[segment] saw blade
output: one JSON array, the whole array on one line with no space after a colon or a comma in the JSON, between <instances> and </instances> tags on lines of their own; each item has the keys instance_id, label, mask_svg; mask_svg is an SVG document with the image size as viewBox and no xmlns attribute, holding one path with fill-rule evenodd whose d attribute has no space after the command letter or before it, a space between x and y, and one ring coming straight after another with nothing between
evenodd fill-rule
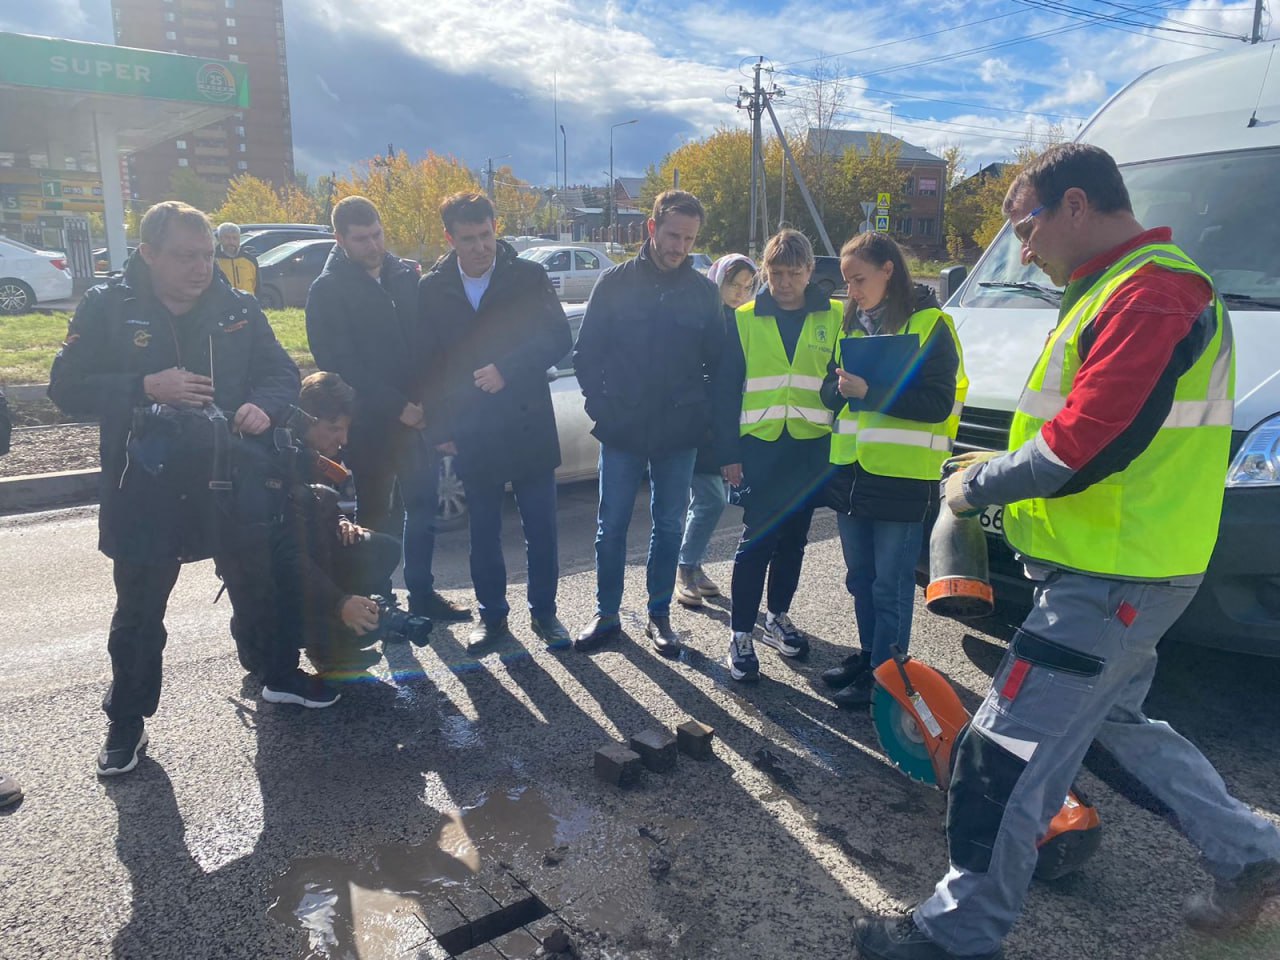
<instances>
[{"instance_id":1,"label":"saw blade","mask_svg":"<svg viewBox=\"0 0 1280 960\"><path fill-rule=\"evenodd\" d=\"M915 717L885 688L877 686L874 692L871 708L872 720L883 750L891 763L910 778L931 785L937 786L937 777L924 735Z\"/></svg>"}]
</instances>

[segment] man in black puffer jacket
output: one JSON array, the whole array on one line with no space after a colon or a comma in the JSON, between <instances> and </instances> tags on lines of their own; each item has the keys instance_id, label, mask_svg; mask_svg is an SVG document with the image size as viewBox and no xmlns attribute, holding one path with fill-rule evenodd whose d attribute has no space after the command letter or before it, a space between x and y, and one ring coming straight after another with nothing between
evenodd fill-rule
<instances>
[{"instance_id":1,"label":"man in black puffer jacket","mask_svg":"<svg viewBox=\"0 0 1280 960\"><path fill-rule=\"evenodd\" d=\"M403 533L404 575L411 611L436 620L453 621L470 619L470 611L454 606L434 589L433 565L440 460L423 435L426 419L421 401L423 372L432 352L417 319L417 270L385 249L383 226L376 208L367 198L352 196L339 201L331 215L337 241L321 274L311 285L306 303L306 325L310 349L320 370L336 372L356 391L357 407L351 427L347 463L354 475L357 497L357 520L362 526L398 537ZM404 513L391 509L397 486ZM379 592L393 596L389 577Z\"/></svg>"},{"instance_id":2,"label":"man in black puffer jacket","mask_svg":"<svg viewBox=\"0 0 1280 960\"><path fill-rule=\"evenodd\" d=\"M725 327L719 291L693 267L689 255L706 215L702 205L691 193L672 190L658 196L648 226L649 238L637 257L602 274L591 294L574 354L575 368L586 402L586 412L596 424L592 434L601 441L598 526L596 541L597 615L576 637L575 648L587 651L620 634L619 609L622 597L627 530L638 491L647 469L651 487L652 534L647 564L648 618L646 632L659 652L674 655L681 646L668 618L696 451L712 426L711 399L723 349Z\"/></svg>"},{"instance_id":3,"label":"man in black puffer jacket","mask_svg":"<svg viewBox=\"0 0 1280 960\"><path fill-rule=\"evenodd\" d=\"M566 317L543 267L517 257L510 245L497 239L493 206L483 194L463 193L446 198L440 212L452 249L422 280L418 291L423 329L435 347L425 406L433 440L455 455L455 469L467 493L471 540L470 566L482 623L468 638L477 651L507 636L506 571L501 548L501 513L505 486L509 481L515 494L527 545L529 606L532 630L550 647L568 646L569 635L555 614L558 571L555 470L560 464L560 449L547 373L569 351L573 342Z\"/></svg>"},{"instance_id":4,"label":"man in black puffer jacket","mask_svg":"<svg viewBox=\"0 0 1280 960\"><path fill-rule=\"evenodd\" d=\"M288 411L299 391L298 370L275 337L255 298L232 289L215 266L212 228L203 212L170 200L148 209L140 225L141 243L124 276L91 289L79 304L51 370L49 396L63 412L100 419L102 469L99 549L112 559L117 599L108 641L113 681L103 705L111 724L97 764L101 776L132 771L147 740L143 721L157 710L161 688L165 608L182 563L215 556L235 610L232 627L242 658L253 656L266 700L327 707L335 698L321 683L276 663L277 645L264 628L270 585L246 572L265 540L265 517L236 517L227 495L213 490L219 441L233 430L254 444Z\"/></svg>"}]
</instances>

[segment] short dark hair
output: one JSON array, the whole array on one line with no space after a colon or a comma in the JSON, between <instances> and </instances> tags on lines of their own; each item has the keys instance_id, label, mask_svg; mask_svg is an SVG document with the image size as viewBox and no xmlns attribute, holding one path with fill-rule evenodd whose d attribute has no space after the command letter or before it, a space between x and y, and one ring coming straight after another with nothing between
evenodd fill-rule
<instances>
[{"instance_id":1,"label":"short dark hair","mask_svg":"<svg viewBox=\"0 0 1280 960\"><path fill-rule=\"evenodd\" d=\"M1132 213L1130 197L1117 164L1105 150L1089 144L1070 142L1053 145L1029 163L1015 178L1006 196L1005 210L1015 194L1025 188L1033 189L1040 203L1051 209L1056 208L1066 191L1073 187L1081 189L1087 196L1092 207L1102 213L1125 212Z\"/></svg>"},{"instance_id":2,"label":"short dark hair","mask_svg":"<svg viewBox=\"0 0 1280 960\"><path fill-rule=\"evenodd\" d=\"M332 210L331 221L335 234L344 235L351 226L371 226L380 222L380 215L375 205L364 196L348 196L339 201Z\"/></svg>"},{"instance_id":3,"label":"short dark hair","mask_svg":"<svg viewBox=\"0 0 1280 960\"><path fill-rule=\"evenodd\" d=\"M655 199L652 214L655 225L660 225L667 215L674 213L694 217L699 220L700 225L705 224L706 218L705 210L699 199L693 194L686 191L676 190L667 190L658 195Z\"/></svg>"},{"instance_id":4,"label":"short dark hair","mask_svg":"<svg viewBox=\"0 0 1280 960\"><path fill-rule=\"evenodd\" d=\"M457 223L478 224L496 220L495 210L488 197L481 193L464 191L447 196L438 208L445 230L451 233Z\"/></svg>"},{"instance_id":5,"label":"short dark hair","mask_svg":"<svg viewBox=\"0 0 1280 960\"><path fill-rule=\"evenodd\" d=\"M355 405L355 391L335 372L320 371L311 374L302 380L298 404L299 408L317 420L336 421L344 416L353 417Z\"/></svg>"}]
</instances>

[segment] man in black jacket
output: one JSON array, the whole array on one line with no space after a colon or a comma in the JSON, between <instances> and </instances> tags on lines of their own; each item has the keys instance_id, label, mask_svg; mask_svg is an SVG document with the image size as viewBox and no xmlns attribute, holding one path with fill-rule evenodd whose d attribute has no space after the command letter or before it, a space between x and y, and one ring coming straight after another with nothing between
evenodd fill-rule
<instances>
[{"instance_id":1,"label":"man in black jacket","mask_svg":"<svg viewBox=\"0 0 1280 960\"><path fill-rule=\"evenodd\" d=\"M532 630L550 647L568 646L570 636L555 614L558 571L555 470L560 464L560 449L547 373L573 346L569 325L545 271L534 262L519 259L509 245L496 239L494 209L484 195L464 192L447 198L439 210L453 251L441 259L420 283L419 298L423 329L436 350L428 381L430 397L426 407L433 439L455 457L455 469L467 492L471 537L470 567L482 623L469 637L469 645L480 648L508 635L506 574L501 545L501 512L505 486L509 481L515 493L527 545L528 597Z\"/></svg>"},{"instance_id":2,"label":"man in black jacket","mask_svg":"<svg viewBox=\"0 0 1280 960\"><path fill-rule=\"evenodd\" d=\"M426 420L421 402L422 370L431 350L417 323L417 270L385 250L383 227L376 207L367 198L352 196L339 201L331 214L336 242L322 273L311 285L305 310L309 346L319 369L336 372L356 391L357 403L346 460L354 476L358 506L357 520L363 527L403 537L404 573L411 612L436 620L455 621L470 619L470 611L453 605L435 590L432 569L440 460L422 434ZM391 509L397 486L405 515ZM392 598L390 578L379 591Z\"/></svg>"},{"instance_id":3,"label":"man in black jacket","mask_svg":"<svg viewBox=\"0 0 1280 960\"><path fill-rule=\"evenodd\" d=\"M266 433L297 397L299 382L296 366L280 346L254 297L234 291L215 269L213 231L203 212L172 200L155 205L143 216L138 256L132 258L124 276L91 289L79 305L51 370L49 395L63 412L100 418L102 469L99 549L112 559L117 598L108 640L113 680L103 705L111 724L97 764L101 776L132 771L147 740L143 720L157 710L161 687L165 607L182 563L216 555L238 620L254 639L237 643L263 674L265 700L327 707L336 697L314 679L294 670L277 669L275 644L261 626L267 594L241 573L252 530L263 529L262 523L243 527L223 495L210 490L218 437L227 435L222 409L246 444Z\"/></svg>"},{"instance_id":4,"label":"man in black jacket","mask_svg":"<svg viewBox=\"0 0 1280 960\"><path fill-rule=\"evenodd\" d=\"M658 196L648 226L649 238L637 257L602 274L591 294L574 354L575 368L601 448L599 481L600 499L596 542L597 614L575 639L575 649L587 650L619 635L627 530L639 488L647 469L650 478L652 530L647 564L648 620L646 631L659 653L677 654L681 642L670 626L669 609L696 451L712 425L711 397L725 336L720 296L715 286L693 268L689 255L706 215L701 204L691 193L672 190Z\"/></svg>"}]
</instances>

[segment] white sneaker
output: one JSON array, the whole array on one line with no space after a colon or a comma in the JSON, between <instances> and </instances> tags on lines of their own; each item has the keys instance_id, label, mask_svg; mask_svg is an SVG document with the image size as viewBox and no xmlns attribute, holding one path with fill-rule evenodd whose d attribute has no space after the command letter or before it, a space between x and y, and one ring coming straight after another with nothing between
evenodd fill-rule
<instances>
[{"instance_id":1,"label":"white sneaker","mask_svg":"<svg viewBox=\"0 0 1280 960\"><path fill-rule=\"evenodd\" d=\"M767 613L765 627L762 637L762 642L776 650L785 657L792 658L802 656L809 651L809 641L806 635L795 627L786 613Z\"/></svg>"},{"instance_id":2,"label":"white sneaker","mask_svg":"<svg viewBox=\"0 0 1280 960\"><path fill-rule=\"evenodd\" d=\"M735 632L731 634L727 663L732 678L736 680L755 680L759 678L759 662L754 649L752 634L748 632Z\"/></svg>"}]
</instances>

